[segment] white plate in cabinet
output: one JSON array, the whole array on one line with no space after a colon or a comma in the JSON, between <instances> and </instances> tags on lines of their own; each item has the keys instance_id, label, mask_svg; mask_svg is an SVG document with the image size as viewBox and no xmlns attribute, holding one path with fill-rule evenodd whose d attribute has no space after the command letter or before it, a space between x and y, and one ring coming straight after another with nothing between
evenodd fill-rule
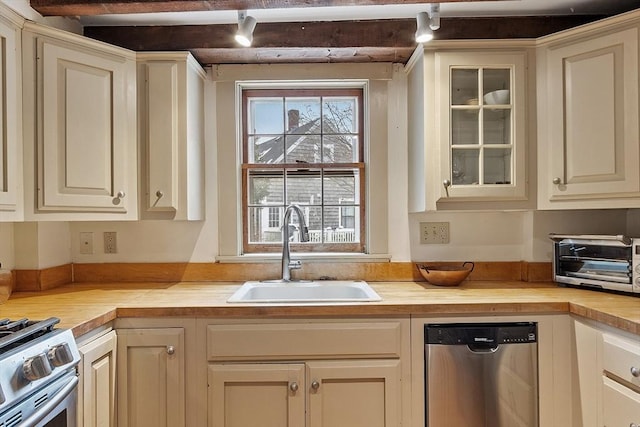
<instances>
[{"instance_id":1,"label":"white plate in cabinet","mask_svg":"<svg viewBox=\"0 0 640 427\"><path fill-rule=\"evenodd\" d=\"M28 22L23 32L24 88L24 120L25 158L35 158L36 162L26 162L25 184L26 200L32 200L33 220L80 220L91 219L128 220L137 218L137 157L135 103L135 53L58 30ZM35 191L34 197L29 197L29 191Z\"/></svg>"},{"instance_id":2,"label":"white plate in cabinet","mask_svg":"<svg viewBox=\"0 0 640 427\"><path fill-rule=\"evenodd\" d=\"M543 209L637 207L637 198L640 194L640 168L638 162L640 156L638 102L638 28L634 27L603 35L580 37L580 33L568 40L562 40L547 47L541 62L546 61L546 69L540 70L541 88L539 135L539 206Z\"/></svg>"},{"instance_id":3,"label":"white plate in cabinet","mask_svg":"<svg viewBox=\"0 0 640 427\"><path fill-rule=\"evenodd\" d=\"M142 218L151 219L203 220L204 214L204 82L207 75L189 52L166 53L138 53L138 81L139 131L141 143L142 209Z\"/></svg>"}]
</instances>

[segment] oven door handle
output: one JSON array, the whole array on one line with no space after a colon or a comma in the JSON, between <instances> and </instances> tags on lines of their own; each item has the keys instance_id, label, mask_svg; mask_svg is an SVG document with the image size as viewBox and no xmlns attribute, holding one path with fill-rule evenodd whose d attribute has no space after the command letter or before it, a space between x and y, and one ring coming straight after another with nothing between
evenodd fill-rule
<instances>
[{"instance_id":1,"label":"oven door handle","mask_svg":"<svg viewBox=\"0 0 640 427\"><path fill-rule=\"evenodd\" d=\"M77 376L73 376L70 380L69 383L62 387L54 397L45 404L37 411L27 418L20 426L23 427L34 427L42 420L51 413L51 411L71 394L77 386L79 381Z\"/></svg>"}]
</instances>

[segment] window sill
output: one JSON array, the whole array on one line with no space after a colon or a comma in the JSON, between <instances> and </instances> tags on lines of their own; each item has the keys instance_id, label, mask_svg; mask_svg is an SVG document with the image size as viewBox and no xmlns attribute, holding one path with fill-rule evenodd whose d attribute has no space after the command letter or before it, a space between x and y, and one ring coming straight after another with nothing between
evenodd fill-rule
<instances>
[{"instance_id":1,"label":"window sill","mask_svg":"<svg viewBox=\"0 0 640 427\"><path fill-rule=\"evenodd\" d=\"M295 252L291 254L291 259L297 259L314 262L346 263L363 262L361 263L384 262L391 262L391 255L387 254L365 254L343 253L301 253ZM215 261L221 263L258 263L276 261L280 261L282 257L282 253L261 253L259 254L250 254L235 256L217 256Z\"/></svg>"}]
</instances>

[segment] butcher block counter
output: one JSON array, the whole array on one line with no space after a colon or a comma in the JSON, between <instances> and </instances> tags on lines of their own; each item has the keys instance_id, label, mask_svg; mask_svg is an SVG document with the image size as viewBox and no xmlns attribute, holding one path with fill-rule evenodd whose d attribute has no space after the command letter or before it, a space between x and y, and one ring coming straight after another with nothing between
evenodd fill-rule
<instances>
[{"instance_id":1,"label":"butcher block counter","mask_svg":"<svg viewBox=\"0 0 640 427\"><path fill-rule=\"evenodd\" d=\"M559 287L554 284L512 281L467 281L457 287L437 287L424 282L370 282L371 287L382 297L382 301L347 304L232 304L225 302L242 284L237 282L118 283L108 284L76 283L41 292L15 292L0 308L0 318L20 318L41 319L54 316L61 319L59 327L72 328L76 336L82 335L119 317L290 317L331 316L458 315L514 314L531 313L571 313L640 335L640 298L587 290Z\"/></svg>"}]
</instances>

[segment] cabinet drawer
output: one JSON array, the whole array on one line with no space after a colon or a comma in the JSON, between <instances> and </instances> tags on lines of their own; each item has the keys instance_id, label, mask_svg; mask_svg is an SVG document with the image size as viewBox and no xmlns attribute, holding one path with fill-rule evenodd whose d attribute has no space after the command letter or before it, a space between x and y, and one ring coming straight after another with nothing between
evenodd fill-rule
<instances>
[{"instance_id":1,"label":"cabinet drawer","mask_svg":"<svg viewBox=\"0 0 640 427\"><path fill-rule=\"evenodd\" d=\"M625 381L640 387L640 376L633 376L632 371L635 371L637 375L640 368L640 340L636 342L605 333L603 336L604 341L603 350L603 369Z\"/></svg>"},{"instance_id":2,"label":"cabinet drawer","mask_svg":"<svg viewBox=\"0 0 640 427\"><path fill-rule=\"evenodd\" d=\"M606 377L603 377L603 423L605 427L626 426L640 425L640 394Z\"/></svg>"},{"instance_id":3,"label":"cabinet drawer","mask_svg":"<svg viewBox=\"0 0 640 427\"><path fill-rule=\"evenodd\" d=\"M323 358L400 358L402 322L379 322L363 323L324 323L211 325L207 326L207 352L208 360L243 360L260 359L283 360Z\"/></svg>"}]
</instances>

